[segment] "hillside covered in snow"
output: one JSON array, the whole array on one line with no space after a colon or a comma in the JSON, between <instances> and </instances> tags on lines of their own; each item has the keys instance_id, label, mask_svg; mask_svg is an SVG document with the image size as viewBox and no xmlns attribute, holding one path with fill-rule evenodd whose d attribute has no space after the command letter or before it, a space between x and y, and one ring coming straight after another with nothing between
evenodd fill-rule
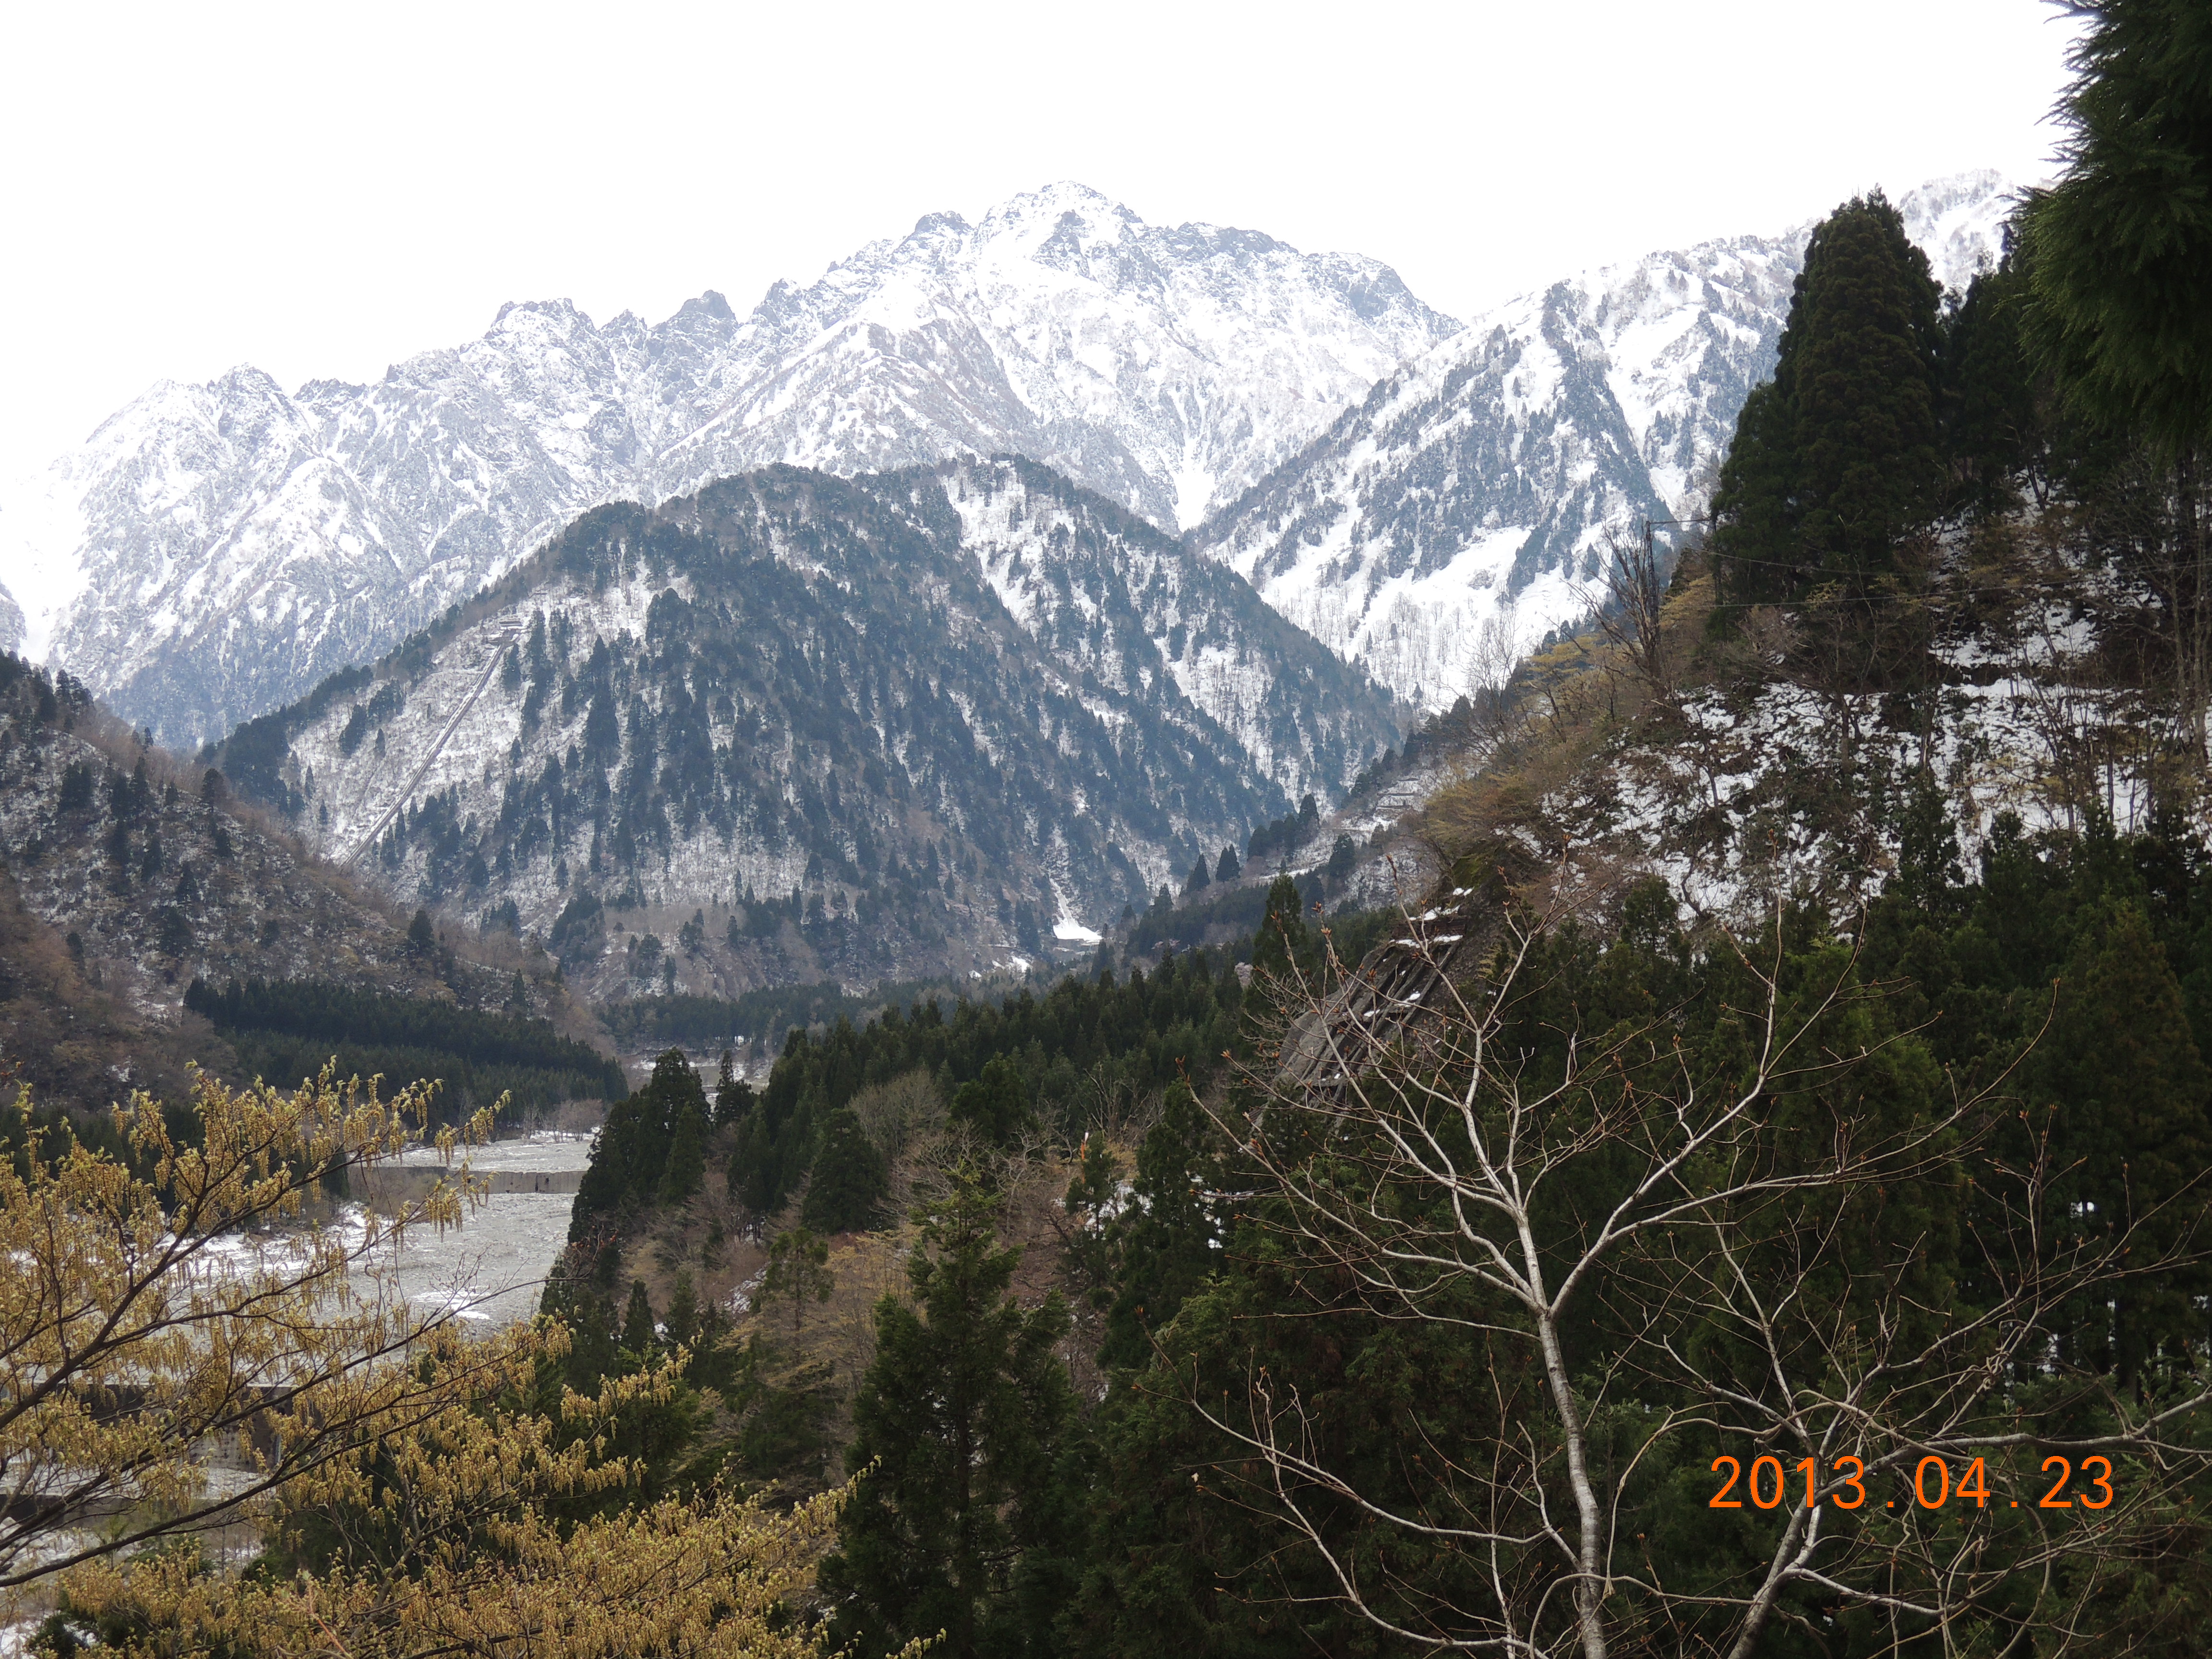
<instances>
[{"instance_id":1,"label":"hillside covered in snow","mask_svg":"<svg viewBox=\"0 0 2212 1659\"><path fill-rule=\"evenodd\" d=\"M1312 791L1333 794L1399 733L1394 706L1371 683L1273 614L1240 578L1110 503L1030 463L960 462L850 479L783 466L733 477L649 511L623 503L590 511L497 586L368 669L335 675L307 699L245 725L212 757L240 790L283 811L318 850L395 896L547 938L592 995L653 988L727 995L769 984L987 971L1095 938L1121 911Z\"/></svg>"},{"instance_id":2,"label":"hillside covered in snow","mask_svg":"<svg viewBox=\"0 0 2212 1659\"><path fill-rule=\"evenodd\" d=\"M650 503L779 460L849 474L927 464L958 453L1028 455L1170 531L1195 524L1297 451L1376 380L1457 328L1412 295L1388 267L1355 255L1303 253L1258 233L1201 225L1158 227L1081 185L1059 185L1007 200L975 225L943 213L857 252L805 288L781 283L746 316L710 291L652 326L627 313L600 325L562 300L507 306L481 339L408 359L369 386L314 380L290 392L250 366L203 385L159 384L0 503L0 572L25 614L18 623L0 596L0 629L172 742L205 738L300 695L330 672L374 656L502 573L589 506L620 498Z\"/></svg>"},{"instance_id":3,"label":"hillside covered in snow","mask_svg":"<svg viewBox=\"0 0 2212 1659\"><path fill-rule=\"evenodd\" d=\"M1572 277L1501 307L1383 381L1316 441L1195 534L1198 546L1245 574L1278 610L1405 699L1439 710L1473 689L1498 684L1553 629L1587 615L1602 599L1611 549L1639 539L1644 520L1688 520L1705 510L1712 476L1750 388L1771 372L1810 224L1778 235L1728 238ZM1899 202L1907 230L1947 287L1958 289L1998 256L2009 186L1986 171L1925 185Z\"/></svg>"}]
</instances>

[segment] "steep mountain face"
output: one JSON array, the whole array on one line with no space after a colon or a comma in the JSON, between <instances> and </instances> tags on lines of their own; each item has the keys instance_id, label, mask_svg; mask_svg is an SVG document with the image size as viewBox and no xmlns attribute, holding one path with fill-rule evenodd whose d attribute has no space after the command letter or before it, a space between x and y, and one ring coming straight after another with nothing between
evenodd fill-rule
<instances>
[{"instance_id":1,"label":"steep mountain face","mask_svg":"<svg viewBox=\"0 0 2212 1659\"><path fill-rule=\"evenodd\" d=\"M1408 701L1441 709L1478 685L1498 684L1542 635L1601 600L1611 545L1639 538L1642 520L1687 518L1703 510L1711 479L1749 389L1770 372L1810 226L1779 236L1726 239L1574 277L1506 306L1384 380L1321 437L1194 535L1196 545L1247 575L1275 608ZM1908 229L1948 286L1962 286L1983 261L1995 262L2008 188L1996 173L1979 173L1928 185L1899 202Z\"/></svg>"},{"instance_id":2,"label":"steep mountain face","mask_svg":"<svg viewBox=\"0 0 2212 1659\"><path fill-rule=\"evenodd\" d=\"M0 1004L33 981L45 988L31 1002L46 1008L104 1008L179 1062L191 1044L170 1039L191 1020L181 1012L185 990L194 979L315 979L356 990L496 1006L510 994L510 975L409 936L407 914L334 874L232 796L222 778L141 746L67 675L49 678L11 655L0 656ZM26 1054L18 1026L7 1032L39 1077L96 1106L132 1085L92 1044Z\"/></svg>"},{"instance_id":3,"label":"steep mountain face","mask_svg":"<svg viewBox=\"0 0 2212 1659\"><path fill-rule=\"evenodd\" d=\"M1392 705L1371 684L1273 615L1240 578L1042 467L1002 459L844 479L783 466L725 480L651 510L627 504L594 508L507 578L368 672L339 675L301 703L243 726L215 757L239 786L283 806L321 849L395 894L547 934L581 987L609 997L642 983L726 994L768 983L979 971L1079 939L1308 788L1336 789L1396 733Z\"/></svg>"},{"instance_id":4,"label":"steep mountain face","mask_svg":"<svg viewBox=\"0 0 2212 1659\"><path fill-rule=\"evenodd\" d=\"M779 460L846 473L930 465L953 454L1017 453L1041 460L1164 527L1194 525L1294 453L1380 377L1456 329L1413 296L1388 267L1350 255L1305 255L1259 234L1206 226L1156 227L1082 186L1063 184L1005 203L976 224L932 215L904 238L870 245L804 289L781 283L744 319L711 291L651 328L627 313L600 327L564 301L506 307L483 339L408 360L371 386L313 380L291 396L251 368L202 386L159 385L9 499L0 514L0 549L31 652L71 671L119 712L173 738L210 738L393 643L503 572L584 508L613 499L657 500Z\"/></svg>"}]
</instances>

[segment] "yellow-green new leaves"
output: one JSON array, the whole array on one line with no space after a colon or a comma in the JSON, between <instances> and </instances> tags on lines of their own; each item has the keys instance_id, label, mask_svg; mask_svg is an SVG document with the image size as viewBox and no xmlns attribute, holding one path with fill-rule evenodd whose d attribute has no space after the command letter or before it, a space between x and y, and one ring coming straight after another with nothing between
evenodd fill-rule
<instances>
[{"instance_id":1,"label":"yellow-green new leaves","mask_svg":"<svg viewBox=\"0 0 2212 1659\"><path fill-rule=\"evenodd\" d=\"M386 1103L370 1085L334 1084L329 1073L289 1094L263 1086L235 1091L195 1073L191 1108L201 1131L194 1145L173 1136L161 1104L141 1092L115 1110L129 1163L33 1124L27 1091L0 1115L0 1592L74 1564L257 1510L277 1488L374 1434L416 1425L526 1361L541 1340L527 1334L468 1354L465 1363L422 1368L403 1363L451 1329L453 1311L414 1310L393 1292L378 1265L410 1231L457 1224L470 1197L465 1165L426 1199L347 1226L315 1224L305 1201L324 1179L390 1158L417 1139L433 1086L418 1085ZM487 1112L436 1139L444 1152L489 1133Z\"/></svg>"},{"instance_id":2,"label":"yellow-green new leaves","mask_svg":"<svg viewBox=\"0 0 2212 1659\"><path fill-rule=\"evenodd\" d=\"M70 1606L77 1617L136 1632L132 1644L144 1652L394 1659L433 1656L560 1656L567 1659L648 1654L815 1659L819 1644L784 1604L807 1584L850 1489L827 1494L784 1516L717 1492L624 1507L562 1524L563 1500L619 1492L636 1471L606 1455L605 1437L621 1410L665 1399L677 1385L672 1369L607 1381L596 1400L568 1394L557 1418L487 1397L456 1407L302 1478L287 1493L288 1514L323 1531L328 1565L291 1576L223 1577L177 1553L129 1563L91 1562L67 1579Z\"/></svg>"}]
</instances>

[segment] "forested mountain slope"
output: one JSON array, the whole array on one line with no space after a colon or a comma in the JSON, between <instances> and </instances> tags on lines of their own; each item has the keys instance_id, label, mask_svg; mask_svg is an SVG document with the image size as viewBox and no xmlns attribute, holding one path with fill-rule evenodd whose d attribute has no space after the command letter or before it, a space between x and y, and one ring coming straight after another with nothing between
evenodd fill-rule
<instances>
[{"instance_id":1,"label":"forested mountain slope","mask_svg":"<svg viewBox=\"0 0 2212 1659\"><path fill-rule=\"evenodd\" d=\"M617 498L652 501L779 460L851 474L1006 451L1032 456L1170 531L1197 521L1297 449L1384 374L1453 331L1383 264L1351 254L1305 254L1258 233L1202 225L1159 228L1079 185L1062 184L1008 199L972 227L953 214L928 215L906 236L869 244L805 288L779 283L747 316L710 291L651 327L628 312L599 325L563 300L507 306L480 339L408 359L369 386L315 380L289 393L250 365L202 386L159 384L9 497L0 517L6 586L29 612L26 649L76 673L120 713L172 741L218 738L237 722L298 696L330 672L374 657L501 574L586 507Z\"/></svg>"},{"instance_id":2,"label":"forested mountain slope","mask_svg":"<svg viewBox=\"0 0 2212 1659\"><path fill-rule=\"evenodd\" d=\"M447 1082L447 1107L489 1105L504 1088L515 1088L521 1114L568 1098L608 1098L623 1091L621 1073L601 1054L554 1031L590 1032L542 954L433 925L305 854L263 811L237 801L222 775L153 750L92 702L82 687L0 653L0 1068L33 1085L42 1104L94 1111L140 1085L182 1099L186 1060L244 1081L295 1084L337 1054L346 1075L436 1076Z\"/></svg>"},{"instance_id":3,"label":"forested mountain slope","mask_svg":"<svg viewBox=\"0 0 2212 1659\"><path fill-rule=\"evenodd\" d=\"M1042 468L1002 460L843 480L787 467L727 480L651 511L623 504L586 514L528 565L379 665L335 678L308 701L245 726L212 757L244 787L291 814L316 846L393 894L544 934L585 983L610 996L650 986L730 994L762 984L978 972L1078 939L1314 787L1334 791L1397 733L1391 704L1367 682L1268 611L1240 579Z\"/></svg>"}]
</instances>

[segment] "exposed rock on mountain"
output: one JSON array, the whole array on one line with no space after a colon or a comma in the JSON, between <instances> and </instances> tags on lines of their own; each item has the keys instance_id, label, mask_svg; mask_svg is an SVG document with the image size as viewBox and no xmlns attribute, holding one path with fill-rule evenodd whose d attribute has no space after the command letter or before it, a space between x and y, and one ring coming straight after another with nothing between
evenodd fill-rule
<instances>
[{"instance_id":1,"label":"exposed rock on mountain","mask_svg":"<svg viewBox=\"0 0 2212 1659\"><path fill-rule=\"evenodd\" d=\"M777 460L849 472L926 465L958 453L1025 453L1170 529L1194 524L1300 447L1376 380L1457 327L1414 299L1387 267L1352 255L1305 255L1256 233L1200 226L1158 228L1082 186L1062 184L1006 202L973 227L951 214L925 217L907 237L869 245L804 289L780 283L747 318L711 291L651 328L628 313L599 327L566 301L507 306L482 339L408 360L369 387L313 380L292 396L249 367L202 386L158 385L11 498L0 515L0 547L33 653L70 669L120 713L173 739L211 738L391 645L501 574L584 508L612 499L659 500Z\"/></svg>"},{"instance_id":2,"label":"exposed rock on mountain","mask_svg":"<svg viewBox=\"0 0 2212 1659\"><path fill-rule=\"evenodd\" d=\"M1749 389L1771 371L1809 225L1778 236L1726 239L1574 277L1501 308L1376 386L1366 400L1195 536L1200 549L1244 573L1278 610L1406 699L1440 710L1472 689L1500 683L1535 642L1601 599L1610 541L1638 537L1643 519L1686 519L1703 510L1710 479ZM1997 252L2008 188L1996 174L1981 172L1928 185L1899 203L1908 229L1947 284L1959 287Z\"/></svg>"},{"instance_id":3,"label":"exposed rock on mountain","mask_svg":"<svg viewBox=\"0 0 2212 1659\"><path fill-rule=\"evenodd\" d=\"M1033 465L1000 460L845 479L783 466L724 481L652 510L625 504L593 509L496 586L368 671L337 676L304 702L243 726L216 757L239 785L282 806L324 850L398 895L547 934L581 984L606 997L652 984L727 994L766 983L981 971L1076 939L1312 787L1335 791L1397 733L1392 705L1370 682L1270 612L1243 581L1109 503Z\"/></svg>"}]
</instances>

